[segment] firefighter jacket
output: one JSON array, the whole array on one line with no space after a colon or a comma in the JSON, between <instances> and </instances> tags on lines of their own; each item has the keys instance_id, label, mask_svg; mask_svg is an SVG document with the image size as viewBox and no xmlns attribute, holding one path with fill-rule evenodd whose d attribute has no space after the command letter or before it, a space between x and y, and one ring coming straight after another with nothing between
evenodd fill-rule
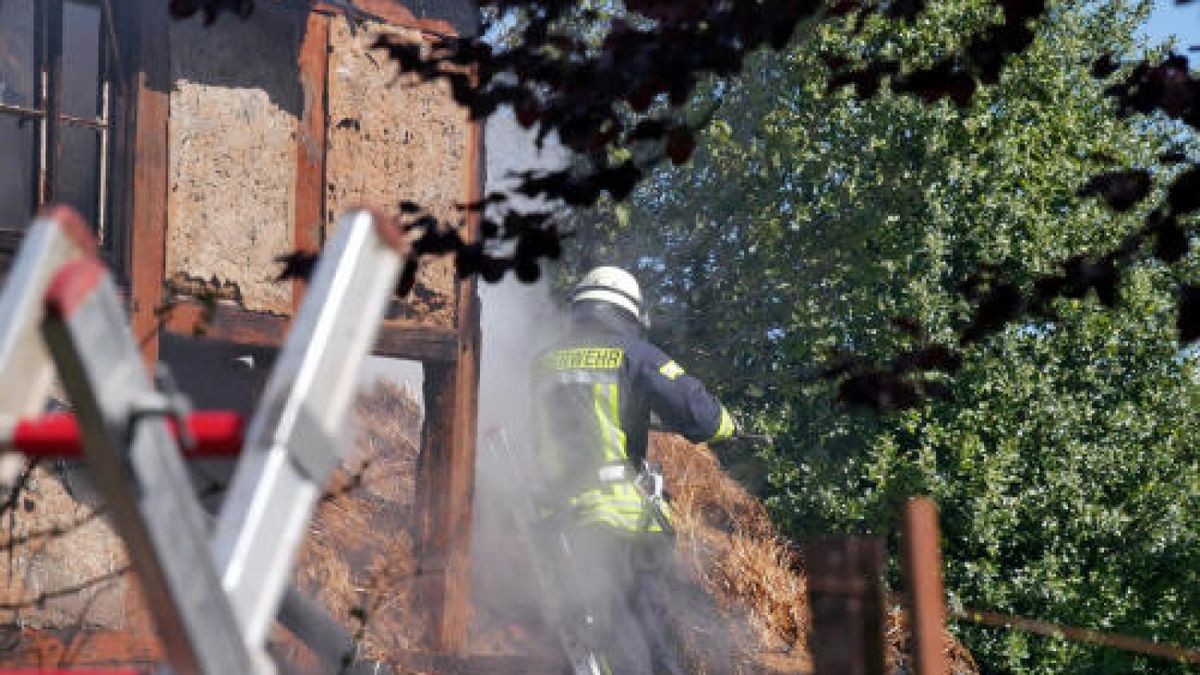
<instances>
[{"instance_id":1,"label":"firefighter jacket","mask_svg":"<svg viewBox=\"0 0 1200 675\"><path fill-rule=\"evenodd\" d=\"M651 414L655 414L667 430L675 431L693 442L724 440L734 433L734 423L728 412L700 381L686 374L674 360L642 338L639 324L623 312L604 303L584 301L573 307L572 326L565 338L540 354L534 361L532 378L543 494L556 509L567 508L578 524L601 524L629 531L662 531L659 521L650 509L656 508L635 483L646 455ZM663 517L670 517L663 504Z\"/></svg>"}]
</instances>

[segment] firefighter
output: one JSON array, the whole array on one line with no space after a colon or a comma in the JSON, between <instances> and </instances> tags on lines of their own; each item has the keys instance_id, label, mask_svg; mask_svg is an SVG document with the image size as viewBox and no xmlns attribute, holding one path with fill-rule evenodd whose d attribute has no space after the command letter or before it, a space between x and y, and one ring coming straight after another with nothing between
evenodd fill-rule
<instances>
[{"instance_id":1,"label":"firefighter","mask_svg":"<svg viewBox=\"0 0 1200 675\"><path fill-rule=\"evenodd\" d=\"M624 675L684 672L667 615L669 565L673 560L671 513L661 494L661 478L644 470L652 413L665 430L677 432L693 442L716 442L734 435L734 419L702 383L644 337L649 322L639 285L630 272L605 265L588 272L572 292L570 325L565 336L535 358L533 379L542 501L560 525L570 553L572 593L578 595L586 628L608 661L607 670Z\"/></svg>"}]
</instances>

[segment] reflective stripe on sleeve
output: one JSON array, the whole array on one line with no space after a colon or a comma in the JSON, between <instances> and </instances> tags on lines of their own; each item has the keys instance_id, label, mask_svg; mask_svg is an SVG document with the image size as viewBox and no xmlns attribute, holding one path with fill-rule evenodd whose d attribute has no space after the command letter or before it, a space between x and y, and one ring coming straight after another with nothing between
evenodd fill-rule
<instances>
[{"instance_id":1,"label":"reflective stripe on sleeve","mask_svg":"<svg viewBox=\"0 0 1200 675\"><path fill-rule=\"evenodd\" d=\"M732 417L726 408L722 407L721 412L721 419L719 427L715 434L707 441L711 442L722 441L732 437L735 431L735 425Z\"/></svg>"},{"instance_id":2,"label":"reflective stripe on sleeve","mask_svg":"<svg viewBox=\"0 0 1200 675\"><path fill-rule=\"evenodd\" d=\"M664 364L659 369L659 373L668 379L673 381L685 373L684 369L678 365L675 361L671 360Z\"/></svg>"}]
</instances>

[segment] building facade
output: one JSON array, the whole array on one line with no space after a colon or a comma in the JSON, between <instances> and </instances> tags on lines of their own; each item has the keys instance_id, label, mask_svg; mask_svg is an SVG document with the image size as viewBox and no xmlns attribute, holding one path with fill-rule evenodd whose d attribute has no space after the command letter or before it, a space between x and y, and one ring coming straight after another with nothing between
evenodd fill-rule
<instances>
[{"instance_id":1,"label":"building facade","mask_svg":"<svg viewBox=\"0 0 1200 675\"><path fill-rule=\"evenodd\" d=\"M207 27L201 17L175 20L162 0L3 0L0 4L0 271L6 266L32 214L43 204L66 201L86 216L126 294L130 320L148 361L165 360L198 406L252 408L255 380L234 368L234 358L249 352L268 364L304 294L302 281L278 282L276 257L298 250L317 251L345 210L361 204L393 211L403 199L419 203L448 221L464 218L455 206L482 196L483 129L455 104L444 84L411 82L372 44L381 33L422 44L440 35L473 33L479 25L471 0L362 0L326 3L306 0L259 0L248 19L225 14ZM421 561L426 602L441 608L430 634L435 648L458 651L465 645L479 332L475 281L458 279L448 258L422 263L414 290L390 308L375 354L420 361L424 367L425 420L419 485ZM150 630L132 581L122 580L120 555L87 540L34 546L30 534L61 529L70 490L46 487L46 504L21 513L22 522L5 525L10 551L5 606L107 575L115 579L103 601L86 594L52 612L35 606L6 612L4 623L24 630L21 655L0 662L41 664L85 606L112 605L84 623L94 633L95 663L111 663L123 648L131 658L152 648L120 637ZM477 225L468 217L461 223L469 238Z\"/></svg>"}]
</instances>

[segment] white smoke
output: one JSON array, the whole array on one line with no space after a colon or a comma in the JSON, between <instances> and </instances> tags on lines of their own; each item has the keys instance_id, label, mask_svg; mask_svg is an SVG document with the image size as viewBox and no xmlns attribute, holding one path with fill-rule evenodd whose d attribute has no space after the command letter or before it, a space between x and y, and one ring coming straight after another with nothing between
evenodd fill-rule
<instances>
[{"instance_id":1,"label":"white smoke","mask_svg":"<svg viewBox=\"0 0 1200 675\"><path fill-rule=\"evenodd\" d=\"M597 541L573 540L585 552L575 557L580 569L569 576L569 582L548 588L538 585L534 569L513 569L514 557L530 554L518 537L504 494L529 489L533 475L514 487L512 464L531 474L536 464L532 445L537 439L531 428L530 364L534 356L555 341L566 327L566 312L561 302L555 299L547 281L552 271L543 266L541 280L535 284L521 284L509 274L499 284L481 284L482 340L479 392L479 450L476 463L476 497L473 555L477 627L486 629L509 620L537 626L546 603L578 609L582 597L596 598L613 587L603 582L610 569L588 569L587 564L601 565L614 558L601 548L618 543L605 536ZM488 120L486 192L505 191L515 185L514 171L562 169L570 156L551 136L539 150L533 134L521 129L509 111L500 112ZM686 617L690 628L712 615L707 603L696 600L697 587L671 595L672 615ZM489 433L502 428L513 442L514 458L497 457L489 453ZM540 640L545 648L557 650L556 626L546 626ZM708 637L710 649L729 653L721 628ZM515 205L522 210L544 210L551 205L523 200ZM531 552L543 561L557 559L554 549ZM627 651L635 652L640 639L622 639ZM571 621L579 612L566 611L559 623ZM714 663L706 673L727 672ZM639 629L623 625L626 631Z\"/></svg>"},{"instance_id":2,"label":"white smoke","mask_svg":"<svg viewBox=\"0 0 1200 675\"><path fill-rule=\"evenodd\" d=\"M509 273L497 284L480 283L482 310L482 355L480 369L479 421L481 434L496 426L506 427L512 433L523 433L530 411L528 407L528 363L538 349L546 345L562 325L562 313L552 296L547 282L549 265L544 263L538 284L522 284ZM486 192L506 192L517 184L514 172L532 170L553 170L562 168L568 160L567 151L550 136L539 150L534 134L521 128L510 111L505 109L490 117L486 131ZM553 208L546 203L514 196L509 204L519 210L531 211Z\"/></svg>"},{"instance_id":3,"label":"white smoke","mask_svg":"<svg viewBox=\"0 0 1200 675\"><path fill-rule=\"evenodd\" d=\"M514 525L505 496L511 476L510 467L488 452L487 441L491 432L502 428L512 440L514 450L521 454L519 464L527 470L533 466L530 426L530 362L536 353L551 342L563 323L563 315L546 282L550 271L543 265L541 280L535 284L521 284L509 273L497 284L480 283L482 340L479 389L478 437L481 441L476 461L475 522L473 530L474 602L477 619L482 623L516 622L527 625L539 624L543 589L539 588L530 574L512 574L513 556L526 554L523 542L514 540ZM506 192L517 183L511 172L535 169L551 170L563 167L568 153L550 138L540 151L532 134L518 126L510 110L503 110L490 117L486 130L486 192ZM512 205L521 210L548 209L548 205L521 198Z\"/></svg>"}]
</instances>

